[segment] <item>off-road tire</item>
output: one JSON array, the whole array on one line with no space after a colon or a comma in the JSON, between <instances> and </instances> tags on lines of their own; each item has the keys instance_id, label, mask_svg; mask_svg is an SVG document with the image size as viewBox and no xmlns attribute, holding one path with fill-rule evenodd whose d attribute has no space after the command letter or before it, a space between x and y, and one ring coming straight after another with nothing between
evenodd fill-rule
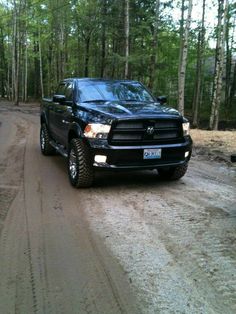
<instances>
[{"instance_id":1,"label":"off-road tire","mask_svg":"<svg viewBox=\"0 0 236 314\"><path fill-rule=\"evenodd\" d=\"M40 146L42 154L48 156L46 155L51 155L55 154L55 149L50 143L50 138L48 130L46 124L42 124L41 126L40 133Z\"/></svg>"},{"instance_id":2,"label":"off-road tire","mask_svg":"<svg viewBox=\"0 0 236 314\"><path fill-rule=\"evenodd\" d=\"M232 154L231 156L231 160L232 164L234 162L236 162L236 154Z\"/></svg>"},{"instance_id":3,"label":"off-road tire","mask_svg":"<svg viewBox=\"0 0 236 314\"><path fill-rule=\"evenodd\" d=\"M163 169L158 169L158 173L161 178L165 180L178 180L184 176L188 168L188 163L185 163L185 164L175 167L167 169L169 170Z\"/></svg>"},{"instance_id":4,"label":"off-road tire","mask_svg":"<svg viewBox=\"0 0 236 314\"><path fill-rule=\"evenodd\" d=\"M83 141L79 139L76 138L71 140L69 148L68 161L68 171L69 179L72 185L77 188L85 187L89 187L93 184L94 176L93 162L90 154L89 149Z\"/></svg>"}]
</instances>

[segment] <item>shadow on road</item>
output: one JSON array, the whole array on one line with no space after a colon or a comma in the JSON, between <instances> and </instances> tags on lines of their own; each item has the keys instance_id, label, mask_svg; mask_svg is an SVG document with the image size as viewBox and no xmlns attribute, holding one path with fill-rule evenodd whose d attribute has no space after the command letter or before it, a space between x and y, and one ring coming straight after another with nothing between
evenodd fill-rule
<instances>
[{"instance_id":1,"label":"shadow on road","mask_svg":"<svg viewBox=\"0 0 236 314\"><path fill-rule=\"evenodd\" d=\"M157 170L145 170L119 171L113 171L95 170L95 178L94 183L92 188L94 189L103 187L107 189L111 187L133 188L138 187L145 188L167 186L174 186L181 185L185 184L183 180L177 181L167 181L160 178L158 174ZM63 173L63 175L68 182L67 171L67 163L66 159L60 156L56 155L55 156L47 157L45 159L45 163L49 157L50 158L59 171Z\"/></svg>"}]
</instances>

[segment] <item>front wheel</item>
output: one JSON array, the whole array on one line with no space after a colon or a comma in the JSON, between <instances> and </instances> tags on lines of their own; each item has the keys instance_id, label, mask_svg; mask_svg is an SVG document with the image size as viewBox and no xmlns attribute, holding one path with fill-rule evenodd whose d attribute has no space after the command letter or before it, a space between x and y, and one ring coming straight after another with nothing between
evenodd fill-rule
<instances>
[{"instance_id":1,"label":"front wheel","mask_svg":"<svg viewBox=\"0 0 236 314\"><path fill-rule=\"evenodd\" d=\"M71 139L68 157L68 173L70 181L73 186L78 188L81 187L89 187L92 185L94 177L94 172L93 168L91 155L88 148L83 142L82 140L78 139Z\"/></svg>"},{"instance_id":2,"label":"front wheel","mask_svg":"<svg viewBox=\"0 0 236 314\"><path fill-rule=\"evenodd\" d=\"M167 169L158 169L159 176L163 179L168 180L178 180L184 176L188 168L188 163L185 163L185 164L175 167L174 167Z\"/></svg>"}]
</instances>

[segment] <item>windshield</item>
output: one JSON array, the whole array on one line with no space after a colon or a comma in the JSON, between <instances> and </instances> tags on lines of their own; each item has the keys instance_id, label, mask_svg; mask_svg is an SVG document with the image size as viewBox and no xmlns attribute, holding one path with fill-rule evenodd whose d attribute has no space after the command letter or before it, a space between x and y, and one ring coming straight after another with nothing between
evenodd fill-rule
<instances>
[{"instance_id":1,"label":"windshield","mask_svg":"<svg viewBox=\"0 0 236 314\"><path fill-rule=\"evenodd\" d=\"M79 82L78 97L81 102L104 101L121 101L150 102L154 102L153 98L145 88L140 83L136 82Z\"/></svg>"}]
</instances>

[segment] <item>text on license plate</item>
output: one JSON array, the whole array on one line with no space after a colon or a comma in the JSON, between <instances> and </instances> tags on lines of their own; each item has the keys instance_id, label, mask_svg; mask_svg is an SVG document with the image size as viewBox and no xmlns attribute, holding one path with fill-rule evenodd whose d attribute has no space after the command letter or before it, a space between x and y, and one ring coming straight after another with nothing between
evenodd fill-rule
<instances>
[{"instance_id":1,"label":"text on license plate","mask_svg":"<svg viewBox=\"0 0 236 314\"><path fill-rule=\"evenodd\" d=\"M160 159L161 157L161 149L144 149L143 156L144 159Z\"/></svg>"}]
</instances>

